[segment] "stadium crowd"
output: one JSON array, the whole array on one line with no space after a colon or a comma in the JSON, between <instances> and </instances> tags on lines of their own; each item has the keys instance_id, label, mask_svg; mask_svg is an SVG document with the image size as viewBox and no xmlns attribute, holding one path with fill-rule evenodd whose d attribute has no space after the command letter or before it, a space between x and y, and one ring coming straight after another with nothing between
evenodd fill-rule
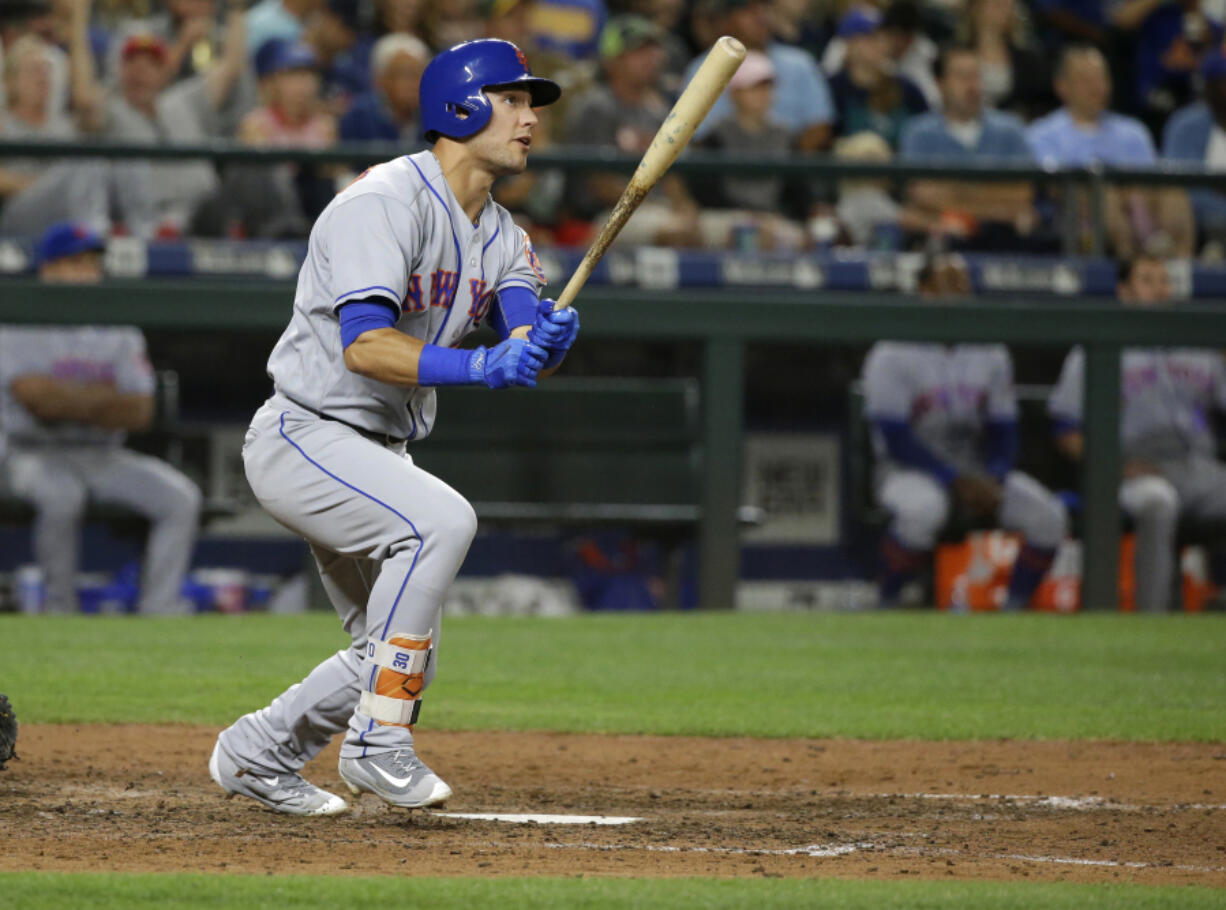
<instances>
[{"instance_id":1,"label":"stadium crowd","mask_svg":"<svg viewBox=\"0 0 1226 910\"><path fill-rule=\"evenodd\" d=\"M1223 0L879 0L851 5L835 0L467 0L434 5L412 0L14 0L0 4L0 139L169 143L225 139L259 147L326 148L338 142L391 141L410 151L425 147L417 125L417 84L432 53L461 40L485 36L510 39L522 47L536 71L564 85L563 102L543 112L533 146L587 146L640 155L712 40L723 33L738 37L751 53L699 132L697 147L757 157L824 155L859 161L1008 161L1054 166L1092 163L1141 168L1165 160L1226 168L1226 66ZM635 217L622 241L684 246L799 249L834 243L890 250L932 244L964 249L1057 251L1065 207L1090 237L1089 201L1026 183L966 185L957 181L823 181L729 175L666 179ZM105 231L148 237L301 237L348 173L309 165L215 165L208 161L39 161L0 157L0 234L30 236L71 217ZM1104 199L1110 251L1125 257L1141 250L1213 259L1226 257L1226 196L1208 189L1116 187ZM533 170L500 183L495 194L545 243L581 244L620 193L623 176Z\"/></svg>"}]
</instances>

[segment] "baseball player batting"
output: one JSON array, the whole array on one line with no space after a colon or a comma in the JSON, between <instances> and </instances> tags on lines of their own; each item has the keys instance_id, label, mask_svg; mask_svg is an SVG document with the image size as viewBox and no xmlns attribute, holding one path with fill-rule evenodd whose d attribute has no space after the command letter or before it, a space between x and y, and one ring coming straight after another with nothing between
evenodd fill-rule
<instances>
[{"instance_id":1,"label":"baseball player batting","mask_svg":"<svg viewBox=\"0 0 1226 910\"><path fill-rule=\"evenodd\" d=\"M917 574L954 507L997 520L1005 528L1021 532L1026 540L1014 565L1004 609L1024 609L1047 571L1066 532L1067 514L1061 501L1032 477L1015 469L1018 413L1010 354L1003 345L944 345L888 342L873 345L862 368L866 415L872 423L877 462L876 495L892 518L882 549L883 567L879 598L884 607L896 604L902 587ZM935 257L926 264L919 278L923 296L956 296L970 292L967 270L959 257Z\"/></svg>"},{"instance_id":2,"label":"baseball player batting","mask_svg":"<svg viewBox=\"0 0 1226 910\"><path fill-rule=\"evenodd\" d=\"M415 754L413 735L425 691L437 671L443 594L455 577L476 531L476 515L462 495L412 463L405 444L427 437L435 422L438 386L530 387L560 363L580 329L576 312L538 298L545 279L528 237L488 195L495 177L524 170L537 118L533 108L554 103L562 92L554 82L533 76L523 53L509 41L481 40L460 44L434 57L421 76L420 105L423 128L434 149L377 165L334 198L314 225L298 283L291 321L268 359L275 392L254 417L242 448L246 474L259 501L278 521L308 539L325 588L352 642L266 706L243 717L221 733L209 761L210 775L223 789L292 815L333 815L347 810L346 801L307 782L299 772L337 733L344 732L338 772L352 794L373 793L393 806L411 808L439 804L452 789ZM486 321L502 340L489 349L462 350L455 345Z\"/></svg>"}]
</instances>

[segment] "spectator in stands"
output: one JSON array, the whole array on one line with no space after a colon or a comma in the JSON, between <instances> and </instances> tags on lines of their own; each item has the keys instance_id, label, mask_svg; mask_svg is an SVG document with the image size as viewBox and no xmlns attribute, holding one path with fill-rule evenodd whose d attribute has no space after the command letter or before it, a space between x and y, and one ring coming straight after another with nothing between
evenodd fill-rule
<instances>
[{"instance_id":1,"label":"spectator in stands","mask_svg":"<svg viewBox=\"0 0 1226 910\"><path fill-rule=\"evenodd\" d=\"M400 142L407 151L422 147L418 115L420 79L425 66L433 54L420 39L408 34L388 34L376 41L371 54L371 61L374 90L358 97L339 123L340 138L345 141L365 141L380 140Z\"/></svg>"},{"instance_id":2,"label":"spectator in stands","mask_svg":"<svg viewBox=\"0 0 1226 910\"><path fill-rule=\"evenodd\" d=\"M1157 130L1172 112L1192 100L1195 95L1193 81L1205 56L1222 45L1223 26L1203 10L1201 0L1124 0L1112 7L1111 19L1120 30L1136 33L1136 49L1132 64L1132 102L1143 118Z\"/></svg>"},{"instance_id":3,"label":"spectator in stands","mask_svg":"<svg viewBox=\"0 0 1226 910\"><path fill-rule=\"evenodd\" d=\"M326 148L335 142L337 131L335 118L325 110L321 94L322 84L318 69L319 61L311 47L303 43L278 43L260 75L264 104L248 113L241 122L238 138L243 143L259 147Z\"/></svg>"},{"instance_id":4,"label":"spectator in stands","mask_svg":"<svg viewBox=\"0 0 1226 910\"><path fill-rule=\"evenodd\" d=\"M1204 100L1192 104L1175 113L1167 123L1163 136L1163 159L1202 165L1210 172L1226 172L1226 56L1219 50L1205 58L1201 71L1204 82ZM1213 242L1215 246L1208 252L1215 252L1218 260L1226 257L1226 195L1211 189L1199 187L1191 190L1190 194L1199 233Z\"/></svg>"},{"instance_id":5,"label":"spectator in stands","mask_svg":"<svg viewBox=\"0 0 1226 910\"><path fill-rule=\"evenodd\" d=\"M888 59L893 62L897 72L909 79L919 88L929 106L936 106L939 101L939 93L933 74L933 65L937 56L937 45L923 32L923 13L916 0L894 0L885 9L881 19L880 28L886 39ZM821 57L822 71L831 78L845 67L847 42L844 37L837 35L830 41Z\"/></svg>"},{"instance_id":6,"label":"spectator in stands","mask_svg":"<svg viewBox=\"0 0 1226 910\"><path fill-rule=\"evenodd\" d=\"M1014 116L984 108L979 57L976 49L965 45L949 45L943 50L936 66L942 98L942 110L916 117L905 126L899 155L903 161L937 161L952 164L962 161L1033 164L1023 125ZM1039 222L1032 186L1029 182L972 184L953 180L918 180L911 182L906 193L913 212L924 216L928 233L944 235L954 245L963 248L1011 250L1034 247L1042 242L1035 232Z\"/></svg>"},{"instance_id":7,"label":"spectator in stands","mask_svg":"<svg viewBox=\"0 0 1226 910\"><path fill-rule=\"evenodd\" d=\"M598 51L599 35L608 17L605 0L546 0L540 3L533 0L530 27L534 52L559 56L570 62L593 60ZM629 2L619 0L617 12L631 12Z\"/></svg>"},{"instance_id":8,"label":"spectator in stands","mask_svg":"<svg viewBox=\"0 0 1226 910\"><path fill-rule=\"evenodd\" d=\"M679 94L682 88L685 70L692 56L690 50L682 36L683 27L682 18L687 4L683 0L631 0L628 11L652 20L660 28L662 35L661 43L665 53L665 59L661 79L662 89L670 96Z\"/></svg>"},{"instance_id":9,"label":"spectator in stands","mask_svg":"<svg viewBox=\"0 0 1226 910\"><path fill-rule=\"evenodd\" d=\"M363 28L358 0L325 0L324 6L311 18L302 39L315 53L322 86L322 97L327 101L329 110L338 117L347 111L354 98L369 91L371 87L371 37Z\"/></svg>"},{"instance_id":10,"label":"spectator in stands","mask_svg":"<svg viewBox=\"0 0 1226 910\"><path fill-rule=\"evenodd\" d=\"M735 246L739 248L776 248L797 249L806 245L805 232L799 225L781 216L783 212L797 209L797 199L788 197L798 189L780 177L740 177L727 173L713 178L693 180L690 185L703 210L700 219L704 242L707 246ZM704 148L757 157L787 158L793 146L793 132L773 120L771 114L775 72L769 57L759 51L750 51L727 87L733 104L733 115L714 124L699 144Z\"/></svg>"},{"instance_id":11,"label":"spectator in stands","mask_svg":"<svg viewBox=\"0 0 1226 910\"><path fill-rule=\"evenodd\" d=\"M1209 418L1214 410L1226 409L1226 371L1220 351L1194 348L1126 348L1122 357L1120 433L1124 466L1118 502L1136 524L1135 588L1137 609L1162 612L1168 608L1174 578L1176 526L1181 515L1218 522L1226 520L1226 465L1217 459L1217 445ZM1055 421L1058 446L1072 459L1080 462L1085 448L1082 430L1085 362L1084 350L1079 346L1069 353L1047 407ZM1167 306L1171 296L1166 262L1143 254L1121 263L1117 293L1126 306Z\"/></svg>"},{"instance_id":12,"label":"spectator in stands","mask_svg":"<svg viewBox=\"0 0 1226 910\"><path fill-rule=\"evenodd\" d=\"M52 91L52 76L51 47L37 35L29 34L19 39L9 48L4 60L4 81L8 103L6 109L0 107L0 134L9 139L65 141L75 138L77 129L71 119L63 113L49 110L48 100Z\"/></svg>"},{"instance_id":13,"label":"spectator in stands","mask_svg":"<svg viewBox=\"0 0 1226 910\"><path fill-rule=\"evenodd\" d=\"M139 608L142 613L171 614L185 610L179 595L193 549L201 502L200 492L188 478L160 460L123 449L125 432L148 428L154 414L154 380L141 331L132 327L4 327L0 327L0 433L9 443L3 466L12 492L35 507L34 552L44 574L46 612L73 613L78 607L75 587L84 509L89 498L121 505L145 516L150 522ZM102 238L83 225L59 224L48 230L38 246L39 274L44 282L95 283L101 279Z\"/></svg>"},{"instance_id":14,"label":"spectator in stands","mask_svg":"<svg viewBox=\"0 0 1226 910\"><path fill-rule=\"evenodd\" d=\"M976 49L979 60L984 102L986 107L1015 114L1026 122L1053 110L1059 104L1052 91L1050 69L1042 55L1029 46L1016 0L968 0L966 12L959 24L959 41Z\"/></svg>"},{"instance_id":15,"label":"spectator in stands","mask_svg":"<svg viewBox=\"0 0 1226 910\"><path fill-rule=\"evenodd\" d=\"M269 40L276 39L292 42L301 40L308 22L322 7L324 0L260 0L247 13L246 28L248 53L252 55Z\"/></svg>"},{"instance_id":16,"label":"spectator in stands","mask_svg":"<svg viewBox=\"0 0 1226 910\"><path fill-rule=\"evenodd\" d=\"M902 248L903 231L927 229L928 221L921 212L919 217L899 204L890 193L890 181L875 179L845 179L838 182L838 194L833 223L828 226L824 217L811 225L820 233L824 230L833 235L839 244L878 250L898 250ZM887 163L894 157L889 145L878 134L867 131L839 139L835 144L833 152L837 160L870 163Z\"/></svg>"},{"instance_id":17,"label":"spectator in stands","mask_svg":"<svg viewBox=\"0 0 1226 910\"><path fill-rule=\"evenodd\" d=\"M1047 571L1066 530L1067 514L1060 500L1031 477L1016 470L1018 413L1010 354L1003 345L941 345L883 341L871 347L863 367L864 411L873 428L873 442L877 460L876 497L892 518L882 546L884 567L880 582L880 603L887 606L897 604L903 587L916 576L952 511L999 522L1004 528L1021 532L1026 537L1012 574L1004 609L1024 609ZM929 258L918 278L922 298L966 296L970 291L969 274L959 256Z\"/></svg>"},{"instance_id":18,"label":"spectator in stands","mask_svg":"<svg viewBox=\"0 0 1226 910\"><path fill-rule=\"evenodd\" d=\"M111 140L130 143L200 142L214 135L226 135L247 97L240 84L245 67L244 14L234 5L227 14L225 52L204 73L168 87L167 48L163 40L150 33L129 34L120 47L117 89L107 90L99 84L87 30L90 12L90 0L81 0L74 7L75 16L71 49L74 103L85 130ZM208 161L143 162L131 160L116 168L116 180L122 182L115 196L128 231L140 235L180 236L188 230L192 216L202 201L217 189L216 173ZM149 211L143 212L129 202L144 190L150 197Z\"/></svg>"},{"instance_id":19,"label":"spectator in stands","mask_svg":"<svg viewBox=\"0 0 1226 910\"><path fill-rule=\"evenodd\" d=\"M657 26L649 20L633 15L612 17L601 33L600 50L604 78L571 103L565 135L569 144L610 149L636 157L643 154L671 108L659 89L658 82L664 59ZM624 228L618 240L628 244L696 245L697 237L697 209L679 178L670 174L661 181ZM594 173L580 175L569 195L576 217L599 221L616 202L627 183L624 173Z\"/></svg>"},{"instance_id":20,"label":"spectator in stands","mask_svg":"<svg viewBox=\"0 0 1226 910\"><path fill-rule=\"evenodd\" d=\"M839 137L867 131L878 133L895 149L904 123L910 118L927 111L928 105L922 93L910 79L894 72L889 56L889 45L880 14L870 7L853 7L840 21L838 35L846 44L846 56L843 68L830 79L830 88L837 112L835 131Z\"/></svg>"},{"instance_id":21,"label":"spectator in stands","mask_svg":"<svg viewBox=\"0 0 1226 910\"><path fill-rule=\"evenodd\" d=\"M69 71L68 55L55 44L55 22L51 5L47 0L3 0L0 4L0 73L6 70L5 56L18 40L26 36L36 36L48 44L46 55L48 59L50 86L46 101L48 118L67 114ZM6 107L6 88L4 79L0 79L0 111Z\"/></svg>"},{"instance_id":22,"label":"spectator in stands","mask_svg":"<svg viewBox=\"0 0 1226 910\"><path fill-rule=\"evenodd\" d=\"M282 42L275 39L257 52L263 105L250 112L241 123L238 141L256 147L325 148L336 142L337 122L323 102L316 55L307 44ZM284 163L275 165L245 165L228 169L219 202L225 212L212 216L226 225L227 232L266 237L286 237L305 236L311 223L336 192L329 170L303 164Z\"/></svg>"},{"instance_id":23,"label":"spectator in stands","mask_svg":"<svg viewBox=\"0 0 1226 910\"><path fill-rule=\"evenodd\" d=\"M1034 155L1043 166L1086 166L1096 163L1126 167L1149 167L1157 161L1150 134L1138 120L1106 110L1112 86L1105 59L1097 49L1086 46L1070 46L1062 52L1055 78L1055 90L1065 106L1028 126L1027 137ZM1194 239L1191 213L1186 193L1181 190L1112 186L1106 192L1106 225L1111 244L1118 257L1128 258L1141 249L1165 247L1169 255L1190 256ZM1083 223L1087 220L1084 196L1078 200Z\"/></svg>"},{"instance_id":24,"label":"spectator in stands","mask_svg":"<svg viewBox=\"0 0 1226 910\"><path fill-rule=\"evenodd\" d=\"M550 107L550 114L534 129L534 137L547 130L549 124L562 124L567 121L570 102L581 95L593 82L598 61L580 63L556 48L543 46L534 30L535 12L539 6L536 0L479 0L476 11L484 20L484 36L509 41L521 49L532 64L532 70L535 75L555 81L563 88L562 97ZM580 29L585 17L581 15L573 25ZM662 42L667 38L661 30L656 37ZM657 76L657 82L662 89L662 80Z\"/></svg>"},{"instance_id":25,"label":"spectator in stands","mask_svg":"<svg viewBox=\"0 0 1226 910\"><path fill-rule=\"evenodd\" d=\"M167 48L166 66L170 83L206 72L224 49L224 28L219 20L216 0L166 0L164 12L143 24L146 29L161 38Z\"/></svg>"},{"instance_id":26,"label":"spectator in stands","mask_svg":"<svg viewBox=\"0 0 1226 910\"><path fill-rule=\"evenodd\" d=\"M19 235L36 235L58 220L77 218L101 226L107 222L107 166L103 162L74 160L20 159L8 157L0 168L0 195L5 201L0 217L0 234ZM48 113L47 99L52 90L50 48L41 38L27 33L12 44L4 60L4 77L9 105L7 111L0 109L0 139L68 142L77 136L77 126L65 115Z\"/></svg>"},{"instance_id":27,"label":"spectator in stands","mask_svg":"<svg viewBox=\"0 0 1226 910\"><path fill-rule=\"evenodd\" d=\"M769 57L775 69L774 101L771 112L777 122L788 125L797 132L796 147L798 151L806 153L827 149L833 139L832 124L836 116L828 85L813 58L802 50L782 44L772 37L766 0L704 0L702 12L709 17L716 35L727 34L737 38L750 50L761 51ZM718 99L697 134L702 137L711 124L730 116L731 102L726 93ZM705 55L705 51L687 67L685 82L689 82Z\"/></svg>"},{"instance_id":28,"label":"spectator in stands","mask_svg":"<svg viewBox=\"0 0 1226 910\"><path fill-rule=\"evenodd\" d=\"M395 33L407 33L417 36L429 46L434 47L433 36L430 29L430 24L426 15L427 9L424 0L375 0L375 14L374 31L377 36Z\"/></svg>"}]
</instances>

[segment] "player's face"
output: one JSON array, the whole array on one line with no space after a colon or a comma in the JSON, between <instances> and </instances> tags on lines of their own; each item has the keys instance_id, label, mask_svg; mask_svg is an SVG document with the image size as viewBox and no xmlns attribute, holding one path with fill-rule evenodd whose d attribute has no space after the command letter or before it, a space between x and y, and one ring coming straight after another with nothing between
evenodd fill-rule
<instances>
[{"instance_id":1,"label":"player's face","mask_svg":"<svg viewBox=\"0 0 1226 910\"><path fill-rule=\"evenodd\" d=\"M531 106L531 96L526 90L509 89L487 92L492 108L491 120L469 143L469 150L479 163L495 175L521 173L526 166L528 153L538 118Z\"/></svg>"},{"instance_id":2,"label":"player's face","mask_svg":"<svg viewBox=\"0 0 1226 910\"><path fill-rule=\"evenodd\" d=\"M1120 297L1127 302L1140 305L1158 305L1169 301L1171 294L1169 279L1165 263L1155 259L1143 259L1134 264L1130 281L1120 286Z\"/></svg>"},{"instance_id":3,"label":"player's face","mask_svg":"<svg viewBox=\"0 0 1226 910\"><path fill-rule=\"evenodd\" d=\"M102 257L99 252L90 250L59 258L43 264L38 274L44 282L66 284L90 284L100 282L103 277Z\"/></svg>"}]
</instances>

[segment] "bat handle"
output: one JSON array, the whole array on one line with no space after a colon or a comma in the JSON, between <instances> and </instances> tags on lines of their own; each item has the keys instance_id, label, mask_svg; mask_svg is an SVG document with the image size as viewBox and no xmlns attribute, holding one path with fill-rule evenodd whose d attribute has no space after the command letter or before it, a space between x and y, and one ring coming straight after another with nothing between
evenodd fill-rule
<instances>
[{"instance_id":1,"label":"bat handle","mask_svg":"<svg viewBox=\"0 0 1226 910\"><path fill-rule=\"evenodd\" d=\"M589 251L570 278L562 292L555 301L554 307L555 311L570 307L590 276L594 268L595 262Z\"/></svg>"}]
</instances>

